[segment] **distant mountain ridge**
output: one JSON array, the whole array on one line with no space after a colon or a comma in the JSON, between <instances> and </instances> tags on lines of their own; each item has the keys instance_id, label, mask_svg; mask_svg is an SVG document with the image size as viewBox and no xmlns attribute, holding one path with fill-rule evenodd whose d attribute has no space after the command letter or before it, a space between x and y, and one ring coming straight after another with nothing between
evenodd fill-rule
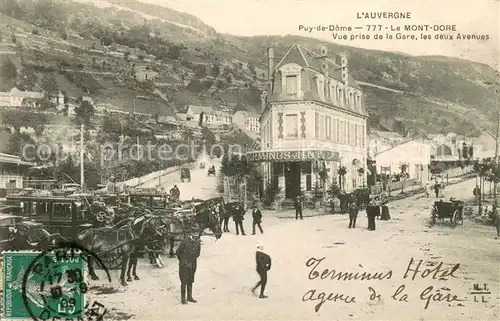
<instances>
[{"instance_id":1,"label":"distant mountain ridge","mask_svg":"<svg viewBox=\"0 0 500 321\"><path fill-rule=\"evenodd\" d=\"M180 84L186 75L196 73L195 67L201 63L222 68L219 78L228 79L233 91L207 92L208 85L195 91L189 86L176 85L177 89L164 93L169 105L177 107L187 104L213 104L230 100L241 103L245 108L259 110L259 102L249 86L263 88L267 66L266 48L273 45L277 57L282 56L290 46L296 43L313 50L326 42L318 39L296 36L266 36L242 37L217 33L215 29L194 16L161 6L129 0L115 0L101 1L99 8L88 3L53 0L39 0L35 2L8 0L0 0L0 11L9 17L10 29L21 28L29 41L38 37L29 33L29 25L33 24L40 28L51 29L43 36L62 42L79 44L80 56L65 55L66 64L85 63L86 68L95 68L88 65L90 45L106 39L106 51L124 38L130 39L126 45L132 50L138 48L154 53L165 77ZM477 134L483 129L494 130L492 110L496 110L498 102L498 73L490 66L462 59L438 56L413 56L399 53L378 51L327 43L330 55L334 57L343 52L348 53L349 69L364 90L366 107L370 115L371 128L383 127L387 118L395 119L393 130L422 135L426 132L432 133L452 131L463 134ZM120 80L128 77L126 70L132 62L117 58L107 57L114 68L110 71L123 70L119 75ZM41 63L58 64L54 50L36 56ZM114 86L122 86L114 80L96 74L95 78L105 89L96 92L96 96L109 88L110 81L115 82ZM168 58L169 47L181 47L180 57L175 59ZM53 9L45 15L36 10L40 3L49 3ZM72 38L61 41L60 34L77 34L82 40ZM30 8L31 14L19 15L20 5ZM128 95L113 94L117 101ZM112 93L121 93L124 88L119 88ZM23 22L17 27L15 18ZM4 31L3 36L5 43L8 33ZM131 105L124 101L122 105Z\"/></svg>"}]
</instances>

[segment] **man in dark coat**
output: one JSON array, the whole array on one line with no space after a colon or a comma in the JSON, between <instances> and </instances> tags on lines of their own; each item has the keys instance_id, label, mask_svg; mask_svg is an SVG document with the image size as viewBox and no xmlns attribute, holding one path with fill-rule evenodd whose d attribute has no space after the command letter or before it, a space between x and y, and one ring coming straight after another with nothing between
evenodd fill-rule
<instances>
[{"instance_id":1,"label":"man in dark coat","mask_svg":"<svg viewBox=\"0 0 500 321\"><path fill-rule=\"evenodd\" d=\"M239 232L241 228L241 233L242 235L246 235L244 231L243 224L244 217L245 211L243 204L239 203L240 204L235 204L233 208L234 213L233 214L233 219L235 223L236 231L236 235L239 235Z\"/></svg>"},{"instance_id":2,"label":"man in dark coat","mask_svg":"<svg viewBox=\"0 0 500 321\"><path fill-rule=\"evenodd\" d=\"M261 226L262 218L262 214L261 212L258 204L256 204L252 213L253 222L252 223L252 235L255 235L255 227L257 226L262 234L263 234L263 230Z\"/></svg>"},{"instance_id":3,"label":"man in dark coat","mask_svg":"<svg viewBox=\"0 0 500 321\"><path fill-rule=\"evenodd\" d=\"M436 197L437 199L439 196L440 188L440 184L436 181L434 187L434 189Z\"/></svg>"},{"instance_id":4,"label":"man in dark coat","mask_svg":"<svg viewBox=\"0 0 500 321\"><path fill-rule=\"evenodd\" d=\"M296 220L298 220L300 215L300 219L303 220L302 207L302 200L300 196L298 196L295 198L294 205L296 212Z\"/></svg>"},{"instance_id":5,"label":"man in dark coat","mask_svg":"<svg viewBox=\"0 0 500 321\"><path fill-rule=\"evenodd\" d=\"M176 186L178 185L174 185L174 186L170 191L170 193L177 201L180 197L180 191L178 187Z\"/></svg>"},{"instance_id":6,"label":"man in dark coat","mask_svg":"<svg viewBox=\"0 0 500 321\"><path fill-rule=\"evenodd\" d=\"M186 301L196 303L197 301L193 299L192 292L192 284L194 283L194 279L197 266L197 259L200 255L201 248L201 244L199 239L196 233L191 233L191 235L187 238L181 242L176 251L176 255L179 261L179 276L181 283L181 300L182 304L186 304ZM186 298L186 289L187 291L187 301Z\"/></svg>"},{"instance_id":7,"label":"man in dark coat","mask_svg":"<svg viewBox=\"0 0 500 321\"><path fill-rule=\"evenodd\" d=\"M356 220L358 215L359 209L355 202L354 202L350 204L349 209L349 227L347 228L355 228Z\"/></svg>"},{"instance_id":8,"label":"man in dark coat","mask_svg":"<svg viewBox=\"0 0 500 321\"><path fill-rule=\"evenodd\" d=\"M264 293L267 282L267 273L271 268L271 258L268 254L264 253L264 249L263 245L258 245L256 253L256 270L260 277L260 281L256 284L252 290L253 293L255 294L256 289L260 286L260 293L259 298L263 299L268 297Z\"/></svg>"},{"instance_id":9,"label":"man in dark coat","mask_svg":"<svg viewBox=\"0 0 500 321\"><path fill-rule=\"evenodd\" d=\"M370 204L368 205L366 210L368 222L368 230L373 231L375 230L375 218L380 212L380 203L377 197L370 200Z\"/></svg>"}]
</instances>

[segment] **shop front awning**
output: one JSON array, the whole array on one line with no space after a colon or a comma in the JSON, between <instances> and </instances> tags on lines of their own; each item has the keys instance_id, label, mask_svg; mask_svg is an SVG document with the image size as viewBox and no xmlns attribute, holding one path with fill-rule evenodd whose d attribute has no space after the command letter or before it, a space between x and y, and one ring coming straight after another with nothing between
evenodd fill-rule
<instances>
[{"instance_id":1,"label":"shop front awning","mask_svg":"<svg viewBox=\"0 0 500 321\"><path fill-rule=\"evenodd\" d=\"M309 161L319 160L328 161L340 161L339 153L337 152L326 150L302 149L300 150L269 151L252 151L246 153L246 157L247 161L254 162L286 162Z\"/></svg>"}]
</instances>

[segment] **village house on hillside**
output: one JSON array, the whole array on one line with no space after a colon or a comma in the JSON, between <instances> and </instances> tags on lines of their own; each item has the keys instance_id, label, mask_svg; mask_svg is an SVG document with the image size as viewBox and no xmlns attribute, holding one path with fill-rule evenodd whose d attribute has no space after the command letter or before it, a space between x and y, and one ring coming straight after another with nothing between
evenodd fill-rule
<instances>
[{"instance_id":1,"label":"village house on hillside","mask_svg":"<svg viewBox=\"0 0 500 321\"><path fill-rule=\"evenodd\" d=\"M404 168L405 173L409 175L409 178L421 183L424 184L429 180L429 169L428 165L430 161L431 153L431 143L424 140L412 139L380 152L375 155L375 159L377 168L377 173L384 174L400 174Z\"/></svg>"},{"instance_id":2,"label":"village house on hillside","mask_svg":"<svg viewBox=\"0 0 500 321\"><path fill-rule=\"evenodd\" d=\"M41 100L45 98L45 94L42 92L22 91L14 87L10 91L6 92L0 92L0 106L9 107L39 107ZM57 106L55 107L64 106L64 96L59 90L58 94L50 98L50 101Z\"/></svg>"},{"instance_id":3,"label":"village house on hillside","mask_svg":"<svg viewBox=\"0 0 500 321\"><path fill-rule=\"evenodd\" d=\"M260 131L260 124L259 120L260 116L258 113L245 111L238 111L232 116L233 123L235 123L238 127L247 129L248 130L257 133L261 132Z\"/></svg>"},{"instance_id":4,"label":"village house on hillside","mask_svg":"<svg viewBox=\"0 0 500 321\"><path fill-rule=\"evenodd\" d=\"M203 124L206 124L210 126L214 126L216 127L225 125L229 126L232 122L232 115L223 111L213 110L202 114Z\"/></svg>"},{"instance_id":5,"label":"village house on hillside","mask_svg":"<svg viewBox=\"0 0 500 321\"><path fill-rule=\"evenodd\" d=\"M194 121L198 121L200 120L200 116L202 112L206 112L204 113L210 112L214 110L214 108L210 106L206 106L188 105L186 109L186 120Z\"/></svg>"},{"instance_id":6,"label":"village house on hillside","mask_svg":"<svg viewBox=\"0 0 500 321\"><path fill-rule=\"evenodd\" d=\"M135 73L135 76L136 80L140 81L144 81L149 80L154 81L159 77L159 73L154 71L139 71Z\"/></svg>"},{"instance_id":7,"label":"village house on hillside","mask_svg":"<svg viewBox=\"0 0 500 321\"><path fill-rule=\"evenodd\" d=\"M321 46L318 52L314 52L295 43L280 60L275 58L273 48L268 48L268 90L263 97L263 111L260 119L261 135L261 150L247 153L247 161L261 162L265 185L273 183L281 187L284 193L283 197L289 199L300 195L302 190L309 198L315 186L321 186L323 182L319 173L325 173L329 178L338 178L340 168L345 168L341 188L346 191L352 191L366 182L367 144L367 121L368 115L363 102L363 92L349 71L347 55L341 54L339 61L329 57L327 46ZM359 175L362 167L365 174Z\"/></svg>"},{"instance_id":8,"label":"village house on hillside","mask_svg":"<svg viewBox=\"0 0 500 321\"><path fill-rule=\"evenodd\" d=\"M492 133L488 131L484 130L481 135L474 140L473 144L474 148L473 156L476 160L476 158L482 159L495 157L495 144L496 140Z\"/></svg>"}]
</instances>

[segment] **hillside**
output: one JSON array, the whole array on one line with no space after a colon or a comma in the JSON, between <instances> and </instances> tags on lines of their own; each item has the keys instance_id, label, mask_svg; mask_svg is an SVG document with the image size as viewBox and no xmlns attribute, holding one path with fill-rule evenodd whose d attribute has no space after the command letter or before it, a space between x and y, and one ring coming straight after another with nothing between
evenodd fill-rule
<instances>
[{"instance_id":1,"label":"hillside","mask_svg":"<svg viewBox=\"0 0 500 321\"><path fill-rule=\"evenodd\" d=\"M7 60L12 61L18 70L17 80L3 75L0 80L1 90L8 90L15 84L26 89L40 90L46 84L45 77L54 77L58 87L73 97L89 95L98 103L129 111L133 110L135 97L140 96L148 99L135 100L135 109L140 112L168 115L181 110L188 104L224 105L239 109L260 110L260 88L264 88L266 77L266 47L275 46L275 56L280 57L294 42L315 50L323 42L316 39L296 36L273 36L239 37L219 33L196 17L167 8L128 0L116 0L100 1L98 7L86 1L40 0L36 1L0 0L0 64ZM328 43L330 53L348 52L349 56L349 68L364 90L372 128L390 124L394 130L405 131L415 134L445 132L451 131L466 135L477 134L481 128L493 129L491 111L499 101L492 84L498 82L496 73L491 67L470 61L438 56L418 57L402 54L361 49ZM139 75L157 73L156 80L141 80Z\"/></svg>"}]
</instances>

